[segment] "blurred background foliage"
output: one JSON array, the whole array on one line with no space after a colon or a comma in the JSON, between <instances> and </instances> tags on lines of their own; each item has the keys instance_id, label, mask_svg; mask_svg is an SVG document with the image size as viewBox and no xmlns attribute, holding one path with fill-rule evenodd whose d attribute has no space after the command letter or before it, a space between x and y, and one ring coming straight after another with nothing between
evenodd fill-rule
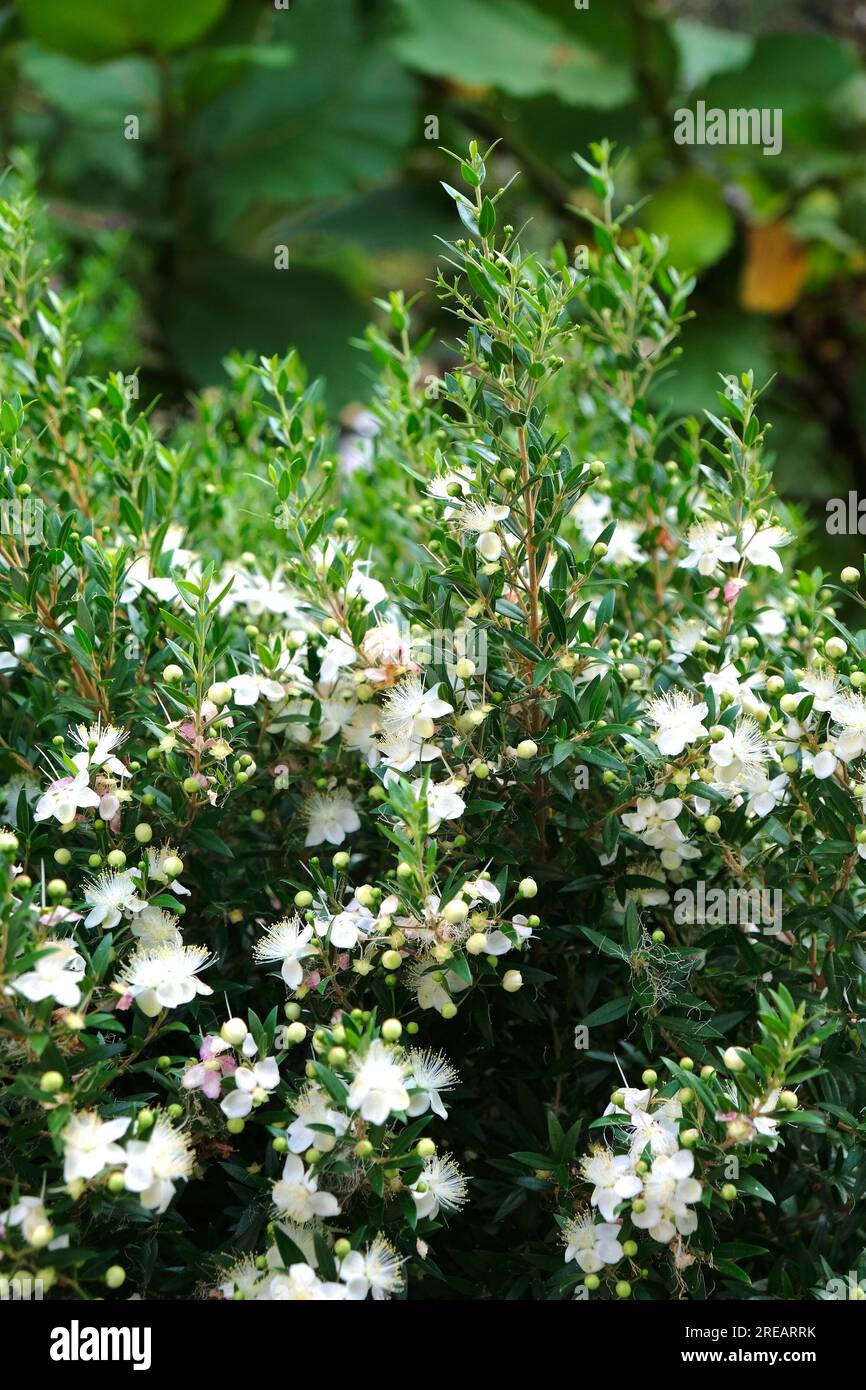
<instances>
[{"instance_id":1,"label":"blurred background foliage","mask_svg":"<svg viewBox=\"0 0 866 1390\"><path fill-rule=\"evenodd\" d=\"M663 388L674 411L694 412L715 402L716 373L753 369L759 381L777 374L768 400L780 490L811 508L822 531L825 499L866 483L866 6L855 1L693 0L409 0L22 0L0 8L0 136L4 164L30 149L49 205L53 235L92 299L87 359L94 371L140 372L142 401L182 402L187 391L223 380L223 358L233 349L269 354L297 345L347 420L367 392L364 357L350 345L376 311L372 300L391 287L427 291L441 235L453 235L453 208L437 184L450 170L441 148L498 140L497 173L522 172L509 197L511 219L531 242L560 238L576 249L589 233L580 211L592 202L572 153L605 136L629 152L617 180L622 200L646 199L639 221L670 238L672 260L700 276L680 370ZM782 108L785 145L776 158L755 147L687 147L674 143L674 111L702 100L712 107ZM430 295L420 310L422 322L449 336ZM275 247L288 248L289 270L275 268Z\"/></svg>"}]
</instances>

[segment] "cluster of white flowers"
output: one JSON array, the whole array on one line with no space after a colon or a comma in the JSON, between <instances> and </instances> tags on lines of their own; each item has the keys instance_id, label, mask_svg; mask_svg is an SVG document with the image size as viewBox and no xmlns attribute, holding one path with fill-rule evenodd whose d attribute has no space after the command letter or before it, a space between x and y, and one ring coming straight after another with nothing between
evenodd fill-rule
<instances>
[{"instance_id":1,"label":"cluster of white flowers","mask_svg":"<svg viewBox=\"0 0 866 1390\"><path fill-rule=\"evenodd\" d=\"M107 1171L122 1173L124 1188L137 1194L143 1208L160 1214L166 1210L176 1189L176 1183L190 1176L194 1163L194 1154L188 1137L163 1115L157 1115L144 1137L131 1138L124 1149L118 1141L126 1135L133 1121L128 1116L105 1120L93 1109L74 1112L59 1135L64 1151L64 1179L67 1184L83 1184L98 1178Z\"/></svg>"}]
</instances>

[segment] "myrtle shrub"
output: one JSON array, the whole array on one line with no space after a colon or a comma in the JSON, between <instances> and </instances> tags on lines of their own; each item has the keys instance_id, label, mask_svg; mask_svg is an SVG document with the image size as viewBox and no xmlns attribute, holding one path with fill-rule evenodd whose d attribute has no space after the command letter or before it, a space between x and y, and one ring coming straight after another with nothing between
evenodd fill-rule
<instances>
[{"instance_id":1,"label":"myrtle shrub","mask_svg":"<svg viewBox=\"0 0 866 1390\"><path fill-rule=\"evenodd\" d=\"M542 256L505 220L508 202L474 144L446 190L462 223L432 287L455 325L442 349L414 337L411 302L394 292L362 342L373 376L370 407L341 429L297 357L229 361L227 381L179 410L140 400L136 377L90 375L88 341L111 342L110 317L46 258L46 226L22 173L6 179L0 211L2 531L0 541L2 1163L2 1279L39 1279L45 1297L235 1298L781 1298L859 1296L862 1256L862 908L866 878L866 636L841 620L863 607L854 570L838 584L791 566L801 522L773 494L753 377L721 380L719 413L701 421L670 417L664 392L693 285L617 203L611 149L577 160L589 182L595 248L584 263L559 243Z\"/></svg>"}]
</instances>

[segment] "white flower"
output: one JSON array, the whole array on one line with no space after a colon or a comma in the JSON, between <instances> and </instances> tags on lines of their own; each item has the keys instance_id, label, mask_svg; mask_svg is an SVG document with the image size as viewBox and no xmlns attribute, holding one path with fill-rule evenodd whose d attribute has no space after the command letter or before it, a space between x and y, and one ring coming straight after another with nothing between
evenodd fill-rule
<instances>
[{"instance_id":1,"label":"white flower","mask_svg":"<svg viewBox=\"0 0 866 1390\"><path fill-rule=\"evenodd\" d=\"M101 874L85 889L84 899L91 909L84 921L85 927L102 926L106 931L116 926L124 914L131 915L141 912L148 904L138 894L138 883L130 869L117 872L106 871Z\"/></svg>"},{"instance_id":2,"label":"white flower","mask_svg":"<svg viewBox=\"0 0 866 1390\"><path fill-rule=\"evenodd\" d=\"M145 1016L153 1018L163 1009L171 1009L190 1002L197 994L209 995L214 991L197 977L197 972L209 964L209 954L206 948L178 945L169 942L154 946L139 945L126 964L123 974L123 983Z\"/></svg>"},{"instance_id":3,"label":"white flower","mask_svg":"<svg viewBox=\"0 0 866 1390\"><path fill-rule=\"evenodd\" d=\"M426 798L427 812L427 830L432 834L438 829L442 821L458 819L466 810L466 803L460 795L455 782L451 780L437 784L428 781L425 793L424 779L418 778L412 784L412 789L416 799L420 799L423 794Z\"/></svg>"},{"instance_id":4,"label":"white flower","mask_svg":"<svg viewBox=\"0 0 866 1390\"><path fill-rule=\"evenodd\" d=\"M342 1301L352 1296L343 1284L322 1281L319 1276L308 1264L296 1264L289 1267L288 1271L275 1274L269 1280L266 1293L262 1296L271 1301Z\"/></svg>"},{"instance_id":5,"label":"white flower","mask_svg":"<svg viewBox=\"0 0 866 1390\"><path fill-rule=\"evenodd\" d=\"M623 1257L623 1251L619 1240L620 1226L614 1223L594 1223L591 1216L570 1219L563 1227L562 1235L566 1244L565 1261L575 1261L585 1274L597 1273L606 1266L617 1264Z\"/></svg>"},{"instance_id":6,"label":"white flower","mask_svg":"<svg viewBox=\"0 0 866 1390\"><path fill-rule=\"evenodd\" d=\"M760 529L755 529L750 538L743 546L742 557L758 567L769 567L781 574L783 570L782 563L775 550L789 543L792 537L783 527L775 525Z\"/></svg>"},{"instance_id":7,"label":"white flower","mask_svg":"<svg viewBox=\"0 0 866 1390\"><path fill-rule=\"evenodd\" d=\"M158 945L167 944L178 946L182 945L182 937L177 924L179 920L177 916L163 909L149 904L131 920L130 929L132 934L141 946L153 947Z\"/></svg>"},{"instance_id":8,"label":"white flower","mask_svg":"<svg viewBox=\"0 0 866 1390\"><path fill-rule=\"evenodd\" d=\"M344 1136L349 1124L349 1118L332 1107L332 1103L325 1090L316 1083L306 1088L291 1104L297 1118L287 1126L288 1148L293 1153L302 1153L310 1147L316 1147L322 1152L329 1152L334 1148L337 1138ZM329 1127L334 1134L328 1134L317 1128L313 1130L312 1125Z\"/></svg>"},{"instance_id":9,"label":"white flower","mask_svg":"<svg viewBox=\"0 0 866 1390\"><path fill-rule=\"evenodd\" d=\"M494 531L497 525L509 516L510 510L508 506L492 504L483 505L475 503L469 503L463 508L459 517L460 527L465 532L474 532L480 535L488 534Z\"/></svg>"},{"instance_id":10,"label":"white flower","mask_svg":"<svg viewBox=\"0 0 866 1390\"><path fill-rule=\"evenodd\" d=\"M771 780L764 771L757 771L741 779L741 789L748 799L748 814L763 817L771 813L784 798L788 777L783 772Z\"/></svg>"},{"instance_id":11,"label":"white flower","mask_svg":"<svg viewBox=\"0 0 866 1390\"><path fill-rule=\"evenodd\" d=\"M657 730L653 737L661 753L669 757L679 755L689 744L707 736L707 731L703 723L708 714L708 705L703 702L694 702L687 693L677 690L672 690L648 700L646 710L647 716L656 726Z\"/></svg>"},{"instance_id":12,"label":"white flower","mask_svg":"<svg viewBox=\"0 0 866 1390\"><path fill-rule=\"evenodd\" d=\"M103 1121L95 1110L85 1110L73 1114L62 1131L60 1137L64 1146L64 1180L67 1184L77 1179L88 1180L96 1177L105 1167L126 1163L126 1154L116 1141L125 1134L131 1122L129 1116Z\"/></svg>"},{"instance_id":13,"label":"white flower","mask_svg":"<svg viewBox=\"0 0 866 1390\"><path fill-rule=\"evenodd\" d=\"M670 649L671 659L674 664L681 665L686 656L692 653L697 643L702 640L706 629L704 622L698 619L679 619L673 626L670 633Z\"/></svg>"},{"instance_id":14,"label":"white flower","mask_svg":"<svg viewBox=\"0 0 866 1390\"><path fill-rule=\"evenodd\" d=\"M412 1049L407 1054L409 1088L418 1092L411 1096L408 1114L413 1117L422 1114L429 1108L442 1119L447 1119L447 1112L441 1098L441 1092L451 1089L458 1081L458 1074L441 1053L435 1053L430 1050Z\"/></svg>"},{"instance_id":15,"label":"white flower","mask_svg":"<svg viewBox=\"0 0 866 1390\"><path fill-rule=\"evenodd\" d=\"M692 525L687 534L688 554L680 563L680 567L695 570L703 576L710 576L716 573L720 565L736 562L741 558L734 543L735 537L725 533L720 523L713 521L703 521Z\"/></svg>"},{"instance_id":16,"label":"white flower","mask_svg":"<svg viewBox=\"0 0 866 1390\"><path fill-rule=\"evenodd\" d=\"M39 1228L51 1224L49 1215L41 1198L30 1196L19 1197L18 1202L5 1212L0 1213L0 1232L7 1226L14 1227L20 1226L23 1238L32 1245L34 1238L39 1238ZM62 1236L50 1241L47 1248L53 1250L69 1247L69 1236Z\"/></svg>"},{"instance_id":17,"label":"white flower","mask_svg":"<svg viewBox=\"0 0 866 1390\"><path fill-rule=\"evenodd\" d=\"M832 776L836 772L837 762L836 756L830 749L824 749L811 759L811 771L817 779L822 780ZM804 754L804 768L807 766Z\"/></svg>"},{"instance_id":18,"label":"white flower","mask_svg":"<svg viewBox=\"0 0 866 1390\"><path fill-rule=\"evenodd\" d=\"M836 728L835 752L837 757L846 764L862 756L866 751L866 699L861 693L851 690L845 690L836 701L831 716Z\"/></svg>"},{"instance_id":19,"label":"white flower","mask_svg":"<svg viewBox=\"0 0 866 1390\"><path fill-rule=\"evenodd\" d=\"M616 1209L620 1203L638 1195L642 1186L640 1178L634 1173L632 1161L627 1155L615 1156L610 1149L599 1148L582 1160L581 1169L586 1181L593 1184L591 1204L597 1207L606 1222L613 1222Z\"/></svg>"},{"instance_id":20,"label":"white flower","mask_svg":"<svg viewBox=\"0 0 866 1390\"><path fill-rule=\"evenodd\" d=\"M117 777L129 777L129 771L114 755L114 750L124 743L128 734L110 724L103 726L99 720L96 724L88 726L80 724L69 729L69 733L72 740L83 750L84 760L83 767L104 768ZM78 767L82 766L79 754L73 759Z\"/></svg>"},{"instance_id":21,"label":"white flower","mask_svg":"<svg viewBox=\"0 0 866 1390\"><path fill-rule=\"evenodd\" d=\"M127 1164L124 1179L127 1190L138 1193L142 1207L160 1214L166 1210L174 1194L176 1180L189 1177L194 1163L194 1152L187 1136L175 1128L165 1116L158 1116L146 1140L130 1141L127 1146Z\"/></svg>"},{"instance_id":22,"label":"white flower","mask_svg":"<svg viewBox=\"0 0 866 1390\"><path fill-rule=\"evenodd\" d=\"M447 1212L459 1210L466 1201L466 1182L459 1168L450 1155L432 1157L426 1161L419 1177L410 1189L419 1218L435 1218L441 1209Z\"/></svg>"},{"instance_id":23,"label":"white flower","mask_svg":"<svg viewBox=\"0 0 866 1390\"><path fill-rule=\"evenodd\" d=\"M253 955L256 961L265 963L280 961L282 977L291 990L297 989L303 978L302 960L317 950L312 943L313 927L297 916L282 920L267 928L265 937L255 944Z\"/></svg>"},{"instance_id":24,"label":"white flower","mask_svg":"<svg viewBox=\"0 0 866 1390\"><path fill-rule=\"evenodd\" d=\"M77 754L73 761L79 769L75 776L67 775L53 781L39 799L34 812L34 819L39 822L53 817L61 824L66 824L75 819L77 810L98 807L100 799L98 794L89 787L89 774L86 763L86 754ZM82 767L79 762L81 758L85 762Z\"/></svg>"},{"instance_id":25,"label":"white flower","mask_svg":"<svg viewBox=\"0 0 866 1390\"><path fill-rule=\"evenodd\" d=\"M370 1291L374 1300L382 1300L401 1289L403 1281L401 1272L404 1261L385 1236L379 1233L364 1252L352 1250L340 1262L339 1279L347 1285L347 1297L351 1300L364 1299Z\"/></svg>"},{"instance_id":26,"label":"white flower","mask_svg":"<svg viewBox=\"0 0 866 1390\"><path fill-rule=\"evenodd\" d=\"M374 1039L363 1057L355 1059L355 1071L346 1102L349 1109L360 1112L363 1119L374 1125L384 1124L391 1113L407 1112L410 1102L403 1065L395 1060L394 1052L378 1039Z\"/></svg>"},{"instance_id":27,"label":"white flower","mask_svg":"<svg viewBox=\"0 0 866 1390\"><path fill-rule=\"evenodd\" d=\"M818 665L814 667L805 674L800 683L800 688L805 694L814 696L812 709L817 712L827 712L833 710L839 696L840 684L837 674L831 668Z\"/></svg>"},{"instance_id":28,"label":"white flower","mask_svg":"<svg viewBox=\"0 0 866 1390\"><path fill-rule=\"evenodd\" d=\"M304 814L308 824L305 846L310 847L326 842L335 846L344 842L346 835L360 829L360 819L348 794L341 791L324 793L315 792L307 798L304 808Z\"/></svg>"},{"instance_id":29,"label":"white flower","mask_svg":"<svg viewBox=\"0 0 866 1390\"><path fill-rule=\"evenodd\" d=\"M274 1184L272 1196L274 1204L279 1214L301 1225L305 1225L316 1217L327 1217L339 1214L340 1207L333 1193L318 1192L318 1180L313 1174L305 1171L303 1160L295 1154L290 1154L285 1161L282 1178Z\"/></svg>"},{"instance_id":30,"label":"white flower","mask_svg":"<svg viewBox=\"0 0 866 1390\"><path fill-rule=\"evenodd\" d=\"M285 695L283 687L279 682L256 674L247 673L231 677L227 683L232 688L234 703L240 706L252 706L263 696L270 702L280 701Z\"/></svg>"},{"instance_id":31,"label":"white flower","mask_svg":"<svg viewBox=\"0 0 866 1390\"><path fill-rule=\"evenodd\" d=\"M605 564L621 567L630 564L639 564L647 558L645 553L637 543L637 539L646 529L644 525L629 521L618 521L615 530L608 543L608 549L604 559Z\"/></svg>"},{"instance_id":32,"label":"white flower","mask_svg":"<svg viewBox=\"0 0 866 1390\"><path fill-rule=\"evenodd\" d=\"M739 786L743 778L749 779L762 772L769 752L769 747L754 719L748 716L740 716L732 729L728 728L720 741L711 745L709 751L710 759L719 771L719 779L724 787Z\"/></svg>"},{"instance_id":33,"label":"white flower","mask_svg":"<svg viewBox=\"0 0 866 1390\"><path fill-rule=\"evenodd\" d=\"M416 739L425 740L432 737L435 729L434 720L453 712L453 706L438 697L439 684L427 691L420 676L407 676L386 693L382 717L383 728L387 734L403 739Z\"/></svg>"},{"instance_id":34,"label":"white flower","mask_svg":"<svg viewBox=\"0 0 866 1390\"><path fill-rule=\"evenodd\" d=\"M651 1172L644 1179L645 1209L641 1212L631 1212L631 1220L636 1227L648 1230L652 1238L660 1243L669 1243L676 1234L687 1235L693 1233L697 1226L697 1216L689 1208L701 1198L702 1184L691 1176L694 1166L694 1156L689 1150L678 1150L673 1153L660 1155L654 1159Z\"/></svg>"},{"instance_id":35,"label":"white flower","mask_svg":"<svg viewBox=\"0 0 866 1390\"><path fill-rule=\"evenodd\" d=\"M75 943L70 940L61 941L49 940L40 944L37 949L44 953L31 970L13 979L12 988L32 1002L39 1002L51 996L59 1006L75 1008L81 1000L80 986L86 969L85 961L77 951Z\"/></svg>"},{"instance_id":36,"label":"white flower","mask_svg":"<svg viewBox=\"0 0 866 1390\"><path fill-rule=\"evenodd\" d=\"M340 671L354 665L357 659L357 653L351 642L338 635L333 635L327 639L321 654L320 671L320 677L323 684L330 687L337 681Z\"/></svg>"},{"instance_id":37,"label":"white flower","mask_svg":"<svg viewBox=\"0 0 866 1390\"><path fill-rule=\"evenodd\" d=\"M269 1092L279 1085L280 1079L278 1064L273 1056L255 1063L252 1068L243 1066L237 1068L233 1075L236 1089L228 1094L222 1099L220 1107L229 1118L241 1118L249 1114L255 1105L261 1104L268 1098Z\"/></svg>"}]
</instances>

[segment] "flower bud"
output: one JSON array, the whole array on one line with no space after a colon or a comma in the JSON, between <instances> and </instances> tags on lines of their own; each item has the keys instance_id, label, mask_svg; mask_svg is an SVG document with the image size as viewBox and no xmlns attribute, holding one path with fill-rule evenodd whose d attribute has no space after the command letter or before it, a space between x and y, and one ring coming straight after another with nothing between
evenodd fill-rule
<instances>
[{"instance_id":1,"label":"flower bud","mask_svg":"<svg viewBox=\"0 0 866 1390\"><path fill-rule=\"evenodd\" d=\"M532 739L524 739L519 742L515 750L517 757L524 760L528 760L536 757L538 750L537 744Z\"/></svg>"},{"instance_id":2,"label":"flower bud","mask_svg":"<svg viewBox=\"0 0 866 1390\"><path fill-rule=\"evenodd\" d=\"M456 925L465 921L468 915L468 908L465 902L459 898L452 898L445 906L442 910L442 915L449 924Z\"/></svg>"},{"instance_id":3,"label":"flower bud","mask_svg":"<svg viewBox=\"0 0 866 1390\"><path fill-rule=\"evenodd\" d=\"M383 1021L381 1028L382 1037L387 1041L396 1042L402 1034L402 1025L398 1019L394 1018L389 1018Z\"/></svg>"},{"instance_id":4,"label":"flower bud","mask_svg":"<svg viewBox=\"0 0 866 1390\"><path fill-rule=\"evenodd\" d=\"M514 993L520 990L523 984L523 980L521 972L515 969L509 969L504 974L502 980L502 988L509 993Z\"/></svg>"},{"instance_id":5,"label":"flower bud","mask_svg":"<svg viewBox=\"0 0 866 1390\"><path fill-rule=\"evenodd\" d=\"M63 1087L64 1079L61 1073L55 1070L50 1070L43 1073L40 1078L40 1089L47 1094L53 1094L59 1091Z\"/></svg>"},{"instance_id":6,"label":"flower bud","mask_svg":"<svg viewBox=\"0 0 866 1390\"><path fill-rule=\"evenodd\" d=\"M730 1047L725 1050L723 1057L724 1064L729 1071L740 1072L746 1069L746 1063L740 1055L740 1052L746 1050Z\"/></svg>"},{"instance_id":7,"label":"flower bud","mask_svg":"<svg viewBox=\"0 0 866 1390\"><path fill-rule=\"evenodd\" d=\"M220 1030L220 1038L233 1047L239 1047L244 1041L248 1033L247 1024L239 1017L232 1017L223 1024Z\"/></svg>"},{"instance_id":8,"label":"flower bud","mask_svg":"<svg viewBox=\"0 0 866 1390\"><path fill-rule=\"evenodd\" d=\"M111 1265L105 1273L105 1282L108 1288L114 1290L120 1288L124 1283L126 1279L126 1271L121 1265Z\"/></svg>"},{"instance_id":9,"label":"flower bud","mask_svg":"<svg viewBox=\"0 0 866 1390\"><path fill-rule=\"evenodd\" d=\"M207 699L217 706L221 706L229 702L232 697L232 688L227 682L216 682L207 690Z\"/></svg>"},{"instance_id":10,"label":"flower bud","mask_svg":"<svg viewBox=\"0 0 866 1390\"><path fill-rule=\"evenodd\" d=\"M518 889L518 895L523 898L533 898L537 895L538 889L536 881L530 877L526 877L519 882Z\"/></svg>"},{"instance_id":11,"label":"flower bud","mask_svg":"<svg viewBox=\"0 0 866 1390\"><path fill-rule=\"evenodd\" d=\"M482 954L486 948L487 944L487 935L483 932L475 932L465 941L465 950L471 955L476 956Z\"/></svg>"},{"instance_id":12,"label":"flower bud","mask_svg":"<svg viewBox=\"0 0 866 1390\"><path fill-rule=\"evenodd\" d=\"M183 871L185 865L178 855L170 855L165 858L163 865L164 871L169 879L176 879Z\"/></svg>"},{"instance_id":13,"label":"flower bud","mask_svg":"<svg viewBox=\"0 0 866 1390\"><path fill-rule=\"evenodd\" d=\"M183 676L183 672L181 667L174 663L170 663L163 670L163 680L170 683L176 682L181 680Z\"/></svg>"},{"instance_id":14,"label":"flower bud","mask_svg":"<svg viewBox=\"0 0 866 1390\"><path fill-rule=\"evenodd\" d=\"M418 1141L416 1148L416 1153L420 1158L425 1159L432 1157L436 1151L436 1146L432 1139L425 1137Z\"/></svg>"}]
</instances>

